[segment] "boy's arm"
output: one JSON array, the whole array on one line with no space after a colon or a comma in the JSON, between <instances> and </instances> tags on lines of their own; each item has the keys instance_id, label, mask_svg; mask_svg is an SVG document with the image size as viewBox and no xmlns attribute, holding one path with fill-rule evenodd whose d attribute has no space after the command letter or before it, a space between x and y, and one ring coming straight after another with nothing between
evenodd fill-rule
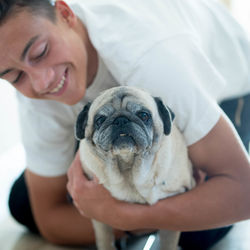
<instances>
[{"instance_id":1,"label":"boy's arm","mask_svg":"<svg viewBox=\"0 0 250 250\"><path fill-rule=\"evenodd\" d=\"M35 174L26 169L26 177L32 208L36 222L43 237L54 244L68 244L72 245L83 244L89 244L94 242L94 236L91 221L85 217L81 216L75 207L67 201L66 197L67 193L66 187L67 181L67 177L66 175L54 178L42 177Z\"/></svg>"},{"instance_id":2,"label":"boy's arm","mask_svg":"<svg viewBox=\"0 0 250 250\"><path fill-rule=\"evenodd\" d=\"M113 199L105 189L94 181L89 181L81 174L81 168L76 164L68 171L69 181L68 188L79 208L85 215L104 222L118 228L125 230L131 230L141 228L154 228L176 230L180 231L199 230L223 226L245 219L250 218L250 199L248 199L250 188L250 165L249 158L231 124L223 115L219 120L212 130L201 140L189 147L189 154L194 166L204 171L209 175L210 179L192 190L183 194L163 200L152 206L125 203L117 200Z\"/></svg>"}]
</instances>

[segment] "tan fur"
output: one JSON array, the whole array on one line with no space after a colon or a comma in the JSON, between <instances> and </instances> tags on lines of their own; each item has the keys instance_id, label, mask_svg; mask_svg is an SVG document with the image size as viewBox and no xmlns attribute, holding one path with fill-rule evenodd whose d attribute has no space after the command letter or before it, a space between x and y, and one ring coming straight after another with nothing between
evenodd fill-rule
<instances>
[{"instance_id":1,"label":"tan fur","mask_svg":"<svg viewBox=\"0 0 250 250\"><path fill-rule=\"evenodd\" d=\"M167 137L161 132L157 143L153 145L148 154L135 158L133 150L126 149L108 152L105 160L98 157L97 149L90 139L93 127L93 118L96 111L106 103L111 101L120 88L114 88L105 92L93 102L89 111L89 115L88 124L86 128L86 138L81 141L80 146L80 157L85 172L90 176L94 174L98 178L100 183L111 192L112 195L118 199L130 202L135 202L153 204L160 199L166 198L183 192L194 187L195 184L192 175L192 167L188 158L187 149L184 138L173 122L171 132ZM162 124L154 99L144 91L133 88L127 88L134 96L123 102L133 101L140 102L152 112L154 126L154 130L158 132L163 130ZM93 222L96 234L97 244L99 250L110 250L115 249L112 243L112 230L106 225L95 221ZM167 239L161 238L161 249L170 250L176 249L180 232L161 232L160 235L168 235ZM121 166L116 165L112 159L116 156L117 153L122 161L126 165L132 164L133 165L121 172ZM126 105L122 103L121 106Z\"/></svg>"}]
</instances>

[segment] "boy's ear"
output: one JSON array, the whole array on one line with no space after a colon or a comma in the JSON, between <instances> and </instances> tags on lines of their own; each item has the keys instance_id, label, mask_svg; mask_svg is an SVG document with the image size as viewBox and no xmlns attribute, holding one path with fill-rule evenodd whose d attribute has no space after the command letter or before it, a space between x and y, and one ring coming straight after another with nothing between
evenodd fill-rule
<instances>
[{"instance_id":1,"label":"boy's ear","mask_svg":"<svg viewBox=\"0 0 250 250\"><path fill-rule=\"evenodd\" d=\"M55 3L55 7L58 14L62 19L63 20L67 22L71 27L74 26L77 20L77 17L71 9L65 2L61 0L57 0Z\"/></svg>"},{"instance_id":2,"label":"boy's ear","mask_svg":"<svg viewBox=\"0 0 250 250\"><path fill-rule=\"evenodd\" d=\"M86 104L83 109L79 114L76 122L75 129L75 135L76 139L80 140L85 138L85 129L87 125L88 116L88 112L91 105L90 101L89 103Z\"/></svg>"}]
</instances>

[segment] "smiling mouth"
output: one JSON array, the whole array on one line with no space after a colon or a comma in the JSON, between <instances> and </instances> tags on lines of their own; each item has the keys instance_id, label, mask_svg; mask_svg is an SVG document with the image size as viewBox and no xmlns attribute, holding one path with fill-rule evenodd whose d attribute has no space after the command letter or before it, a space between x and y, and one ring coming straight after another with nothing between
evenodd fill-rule
<instances>
[{"instance_id":1,"label":"smiling mouth","mask_svg":"<svg viewBox=\"0 0 250 250\"><path fill-rule=\"evenodd\" d=\"M57 86L53 89L50 91L49 92L50 94L54 94L60 91L62 88L64 86L66 77L65 74L64 74L61 80Z\"/></svg>"}]
</instances>

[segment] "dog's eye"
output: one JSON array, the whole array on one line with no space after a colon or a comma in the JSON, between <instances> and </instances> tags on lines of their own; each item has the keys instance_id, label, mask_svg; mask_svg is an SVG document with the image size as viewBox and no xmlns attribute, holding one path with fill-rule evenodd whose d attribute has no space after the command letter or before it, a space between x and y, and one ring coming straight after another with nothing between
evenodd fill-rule
<instances>
[{"instance_id":1,"label":"dog's eye","mask_svg":"<svg viewBox=\"0 0 250 250\"><path fill-rule=\"evenodd\" d=\"M144 122L150 121L149 120L151 117L149 113L142 111L141 111L137 113L137 116Z\"/></svg>"},{"instance_id":2,"label":"dog's eye","mask_svg":"<svg viewBox=\"0 0 250 250\"><path fill-rule=\"evenodd\" d=\"M104 121L106 120L106 117L102 115L103 116L100 116L95 119L95 123L94 124L96 129L99 129Z\"/></svg>"}]
</instances>

